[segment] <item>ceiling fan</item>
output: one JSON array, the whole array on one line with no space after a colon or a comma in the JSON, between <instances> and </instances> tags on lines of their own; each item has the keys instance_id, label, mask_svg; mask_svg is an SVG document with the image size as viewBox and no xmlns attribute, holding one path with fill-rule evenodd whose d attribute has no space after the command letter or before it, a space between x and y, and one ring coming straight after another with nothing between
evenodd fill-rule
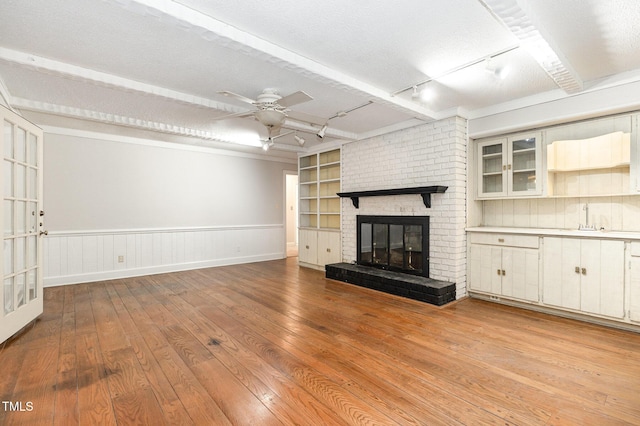
<instances>
[{"instance_id":1,"label":"ceiling fan","mask_svg":"<svg viewBox=\"0 0 640 426\"><path fill-rule=\"evenodd\" d=\"M251 116L268 128L270 138L277 135L284 120L288 117L295 119L295 117L291 117L289 107L309 101L313 99L310 95L302 91L298 91L284 97L280 96L275 88L267 88L254 100L246 97L229 91L220 91L218 93L241 101L256 106L256 110L226 115L221 117L215 118L215 120Z\"/></svg>"}]
</instances>

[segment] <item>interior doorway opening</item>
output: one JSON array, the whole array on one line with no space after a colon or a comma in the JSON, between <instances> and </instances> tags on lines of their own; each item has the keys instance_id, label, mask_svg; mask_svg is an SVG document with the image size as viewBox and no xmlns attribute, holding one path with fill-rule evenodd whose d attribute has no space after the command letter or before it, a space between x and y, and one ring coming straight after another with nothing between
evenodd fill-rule
<instances>
[{"instance_id":1,"label":"interior doorway opening","mask_svg":"<svg viewBox=\"0 0 640 426\"><path fill-rule=\"evenodd\" d=\"M285 172L285 211L286 257L294 257L298 256L298 180L298 175L294 172Z\"/></svg>"}]
</instances>

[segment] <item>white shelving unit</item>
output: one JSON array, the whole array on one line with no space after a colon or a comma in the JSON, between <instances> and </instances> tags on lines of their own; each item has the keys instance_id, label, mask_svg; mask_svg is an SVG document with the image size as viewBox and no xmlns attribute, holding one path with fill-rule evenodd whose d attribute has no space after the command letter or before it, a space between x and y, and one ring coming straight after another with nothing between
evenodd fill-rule
<instances>
[{"instance_id":1,"label":"white shelving unit","mask_svg":"<svg viewBox=\"0 0 640 426\"><path fill-rule=\"evenodd\" d=\"M340 211L340 198L337 194L341 189L341 153L340 148L328 151L299 157L299 210L300 214L299 247L299 263L305 266L322 267L326 264L340 262L341 258L340 231L341 222Z\"/></svg>"}]
</instances>

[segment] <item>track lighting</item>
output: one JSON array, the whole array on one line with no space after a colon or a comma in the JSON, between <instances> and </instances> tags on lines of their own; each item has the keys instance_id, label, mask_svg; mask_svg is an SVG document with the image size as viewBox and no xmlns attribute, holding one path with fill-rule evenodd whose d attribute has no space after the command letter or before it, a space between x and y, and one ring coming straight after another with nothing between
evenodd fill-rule
<instances>
[{"instance_id":1,"label":"track lighting","mask_svg":"<svg viewBox=\"0 0 640 426\"><path fill-rule=\"evenodd\" d=\"M413 91L411 96L412 100L419 100L420 96L420 92L419 94L417 85L414 85L413 87Z\"/></svg>"},{"instance_id":2,"label":"track lighting","mask_svg":"<svg viewBox=\"0 0 640 426\"><path fill-rule=\"evenodd\" d=\"M491 60L515 50L521 46L519 45L515 45L499 51L487 56L474 60L425 79L419 82L403 88L389 94L395 96L412 89L411 100L417 100L418 98L425 103L425 90L418 90L419 87L433 81L437 81L442 78L484 62L487 70L492 72L498 78L505 79L510 69L506 65L502 67L498 68L493 67L489 68Z\"/></svg>"},{"instance_id":3,"label":"track lighting","mask_svg":"<svg viewBox=\"0 0 640 426\"><path fill-rule=\"evenodd\" d=\"M493 62L491 57L490 58L485 59L485 69L490 73L500 80L504 80L508 75L510 70L508 65L501 67L496 67Z\"/></svg>"},{"instance_id":4,"label":"track lighting","mask_svg":"<svg viewBox=\"0 0 640 426\"><path fill-rule=\"evenodd\" d=\"M327 124L324 124L320 130L317 134L318 137L322 139L323 138L324 138L327 128Z\"/></svg>"},{"instance_id":5,"label":"track lighting","mask_svg":"<svg viewBox=\"0 0 640 426\"><path fill-rule=\"evenodd\" d=\"M274 144L274 142L272 138L268 138L270 139L265 140L262 145L262 148L265 152L269 150Z\"/></svg>"},{"instance_id":6,"label":"track lighting","mask_svg":"<svg viewBox=\"0 0 640 426\"><path fill-rule=\"evenodd\" d=\"M305 144L305 139L301 137L296 134L295 133L294 138L299 145L302 146Z\"/></svg>"}]
</instances>

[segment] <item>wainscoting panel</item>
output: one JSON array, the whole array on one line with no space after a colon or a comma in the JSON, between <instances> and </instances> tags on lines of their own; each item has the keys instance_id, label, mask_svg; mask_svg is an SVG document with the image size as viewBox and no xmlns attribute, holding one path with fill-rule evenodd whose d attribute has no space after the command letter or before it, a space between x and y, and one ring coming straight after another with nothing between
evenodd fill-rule
<instances>
[{"instance_id":1,"label":"wainscoting panel","mask_svg":"<svg viewBox=\"0 0 640 426\"><path fill-rule=\"evenodd\" d=\"M286 257L284 225L270 225L204 228L138 230L51 232L44 240L44 286L46 287L191 269L278 259Z\"/></svg>"}]
</instances>

